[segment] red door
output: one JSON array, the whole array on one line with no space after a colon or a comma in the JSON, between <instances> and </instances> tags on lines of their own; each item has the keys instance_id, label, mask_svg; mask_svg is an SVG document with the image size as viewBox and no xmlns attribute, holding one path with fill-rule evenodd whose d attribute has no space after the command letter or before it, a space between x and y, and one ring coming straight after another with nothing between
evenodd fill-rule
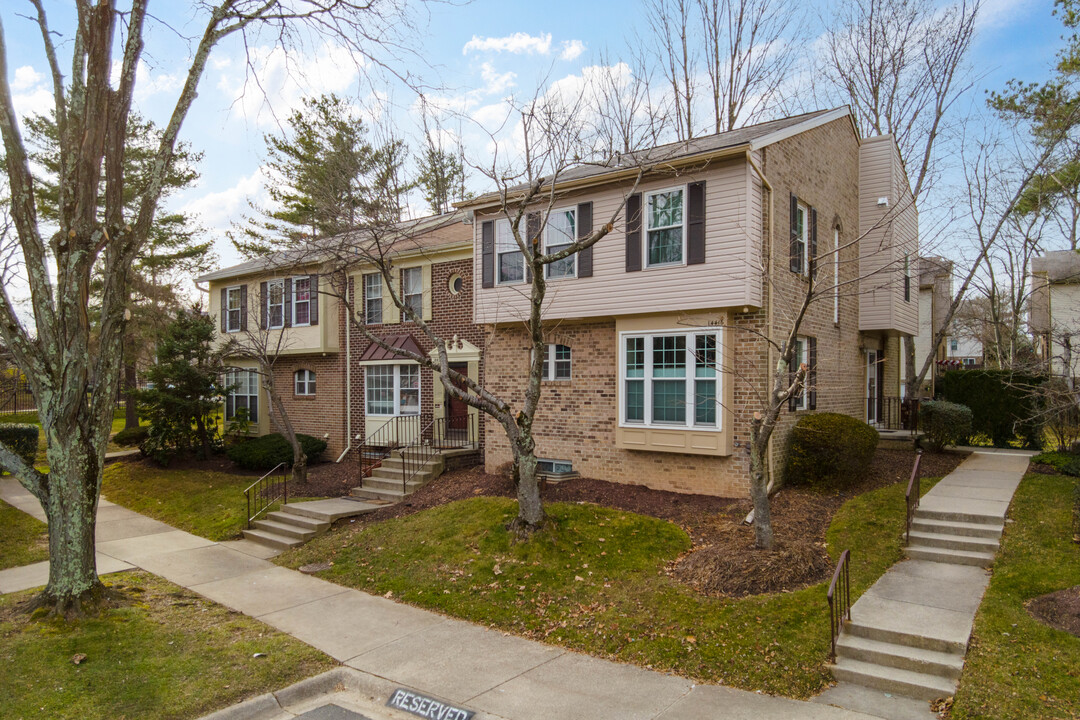
<instances>
[{"instance_id":1,"label":"red door","mask_svg":"<svg viewBox=\"0 0 1080 720\"><path fill-rule=\"evenodd\" d=\"M463 440L467 439L468 423L468 405L463 401L447 394L447 403L448 434L453 433L452 437L459 436ZM449 368L464 376L468 375L468 363L450 363ZM462 389L466 389L465 383L455 382L454 385Z\"/></svg>"}]
</instances>

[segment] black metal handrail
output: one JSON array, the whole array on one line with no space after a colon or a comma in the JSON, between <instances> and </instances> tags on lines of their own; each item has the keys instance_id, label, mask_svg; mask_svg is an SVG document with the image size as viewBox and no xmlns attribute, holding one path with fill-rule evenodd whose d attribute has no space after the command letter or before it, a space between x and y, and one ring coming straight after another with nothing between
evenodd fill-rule
<instances>
[{"instance_id":1,"label":"black metal handrail","mask_svg":"<svg viewBox=\"0 0 1080 720\"><path fill-rule=\"evenodd\" d=\"M279 500L284 504L288 503L287 467L285 462L279 464L245 489L244 493L247 501L247 525L250 530L254 520L265 512ZM280 478L274 475L280 470ZM253 505L256 509L252 512Z\"/></svg>"},{"instance_id":2,"label":"black metal handrail","mask_svg":"<svg viewBox=\"0 0 1080 720\"><path fill-rule=\"evenodd\" d=\"M401 439L415 436L421 427L422 415L404 415L393 417L370 434L358 445L357 450L361 473L360 483L363 487L363 478L369 477L374 469L380 466L382 462L393 450L401 447L408 442Z\"/></svg>"},{"instance_id":3,"label":"black metal handrail","mask_svg":"<svg viewBox=\"0 0 1080 720\"><path fill-rule=\"evenodd\" d=\"M918 474L922 455L922 451L918 450L916 455L916 459L914 465L907 487L905 496L906 504L905 541L906 545L910 543L910 533L915 514L919 506L921 494L921 483L918 482Z\"/></svg>"},{"instance_id":4,"label":"black metal handrail","mask_svg":"<svg viewBox=\"0 0 1080 720\"><path fill-rule=\"evenodd\" d=\"M827 592L827 598L830 614L830 621L831 643L830 659L835 658L836 654L836 643L845 622L851 619L850 584L849 576L850 550L843 550Z\"/></svg>"},{"instance_id":5,"label":"black metal handrail","mask_svg":"<svg viewBox=\"0 0 1080 720\"><path fill-rule=\"evenodd\" d=\"M415 477L435 454L444 450L477 449L479 445L476 416L470 414L463 417L443 418L432 418L430 414L395 416L370 434L357 448L361 469L360 484L391 455L396 452L401 459L403 491L407 488L407 483Z\"/></svg>"}]
</instances>

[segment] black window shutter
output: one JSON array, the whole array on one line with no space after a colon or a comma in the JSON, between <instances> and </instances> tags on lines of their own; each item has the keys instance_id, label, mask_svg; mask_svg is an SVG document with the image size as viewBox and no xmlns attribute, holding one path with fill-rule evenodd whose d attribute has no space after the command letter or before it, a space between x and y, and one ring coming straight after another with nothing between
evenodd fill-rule
<instances>
[{"instance_id":1,"label":"black window shutter","mask_svg":"<svg viewBox=\"0 0 1080 720\"><path fill-rule=\"evenodd\" d=\"M802 273L802 254L800 251L798 225L797 219L798 213L798 199L796 195L790 193L790 212L789 210L790 226L789 265L791 272Z\"/></svg>"},{"instance_id":2,"label":"black window shutter","mask_svg":"<svg viewBox=\"0 0 1080 720\"><path fill-rule=\"evenodd\" d=\"M577 234L578 241L592 233L592 211L593 207L591 202L578 204L576 212ZM591 277L593 273L593 246L589 246L577 253L577 277Z\"/></svg>"},{"instance_id":3,"label":"black window shutter","mask_svg":"<svg viewBox=\"0 0 1080 720\"><path fill-rule=\"evenodd\" d=\"M625 264L627 272L638 271L642 270L642 242L641 213L642 199L640 194L634 194L627 198L625 211L626 215L626 251Z\"/></svg>"},{"instance_id":4,"label":"black window shutter","mask_svg":"<svg viewBox=\"0 0 1080 720\"><path fill-rule=\"evenodd\" d=\"M248 326L248 293L247 284L240 285L240 331L246 331Z\"/></svg>"},{"instance_id":5,"label":"black window shutter","mask_svg":"<svg viewBox=\"0 0 1080 720\"><path fill-rule=\"evenodd\" d=\"M319 319L319 315L318 310L319 306L318 285L319 277L317 274L309 275L309 321L312 326L318 325Z\"/></svg>"},{"instance_id":6,"label":"black window shutter","mask_svg":"<svg viewBox=\"0 0 1080 720\"><path fill-rule=\"evenodd\" d=\"M220 326L223 333L227 331L228 301L228 288L222 288L220 292L221 297L220 314Z\"/></svg>"},{"instance_id":7,"label":"black window shutter","mask_svg":"<svg viewBox=\"0 0 1080 720\"><path fill-rule=\"evenodd\" d=\"M268 306L269 298L267 282L260 282L260 296L259 300L260 304L260 329L264 330L269 328Z\"/></svg>"},{"instance_id":8,"label":"black window shutter","mask_svg":"<svg viewBox=\"0 0 1080 720\"><path fill-rule=\"evenodd\" d=\"M525 282L532 283L532 275L531 258L544 252L542 245L540 236L541 232L541 215L535 212L533 213L528 213L526 217L526 245L531 252L525 254L524 265L525 263Z\"/></svg>"},{"instance_id":9,"label":"black window shutter","mask_svg":"<svg viewBox=\"0 0 1080 720\"><path fill-rule=\"evenodd\" d=\"M818 253L817 236L817 213L816 208L810 208L809 246L809 273L812 277L816 268L816 261Z\"/></svg>"},{"instance_id":10,"label":"black window shutter","mask_svg":"<svg viewBox=\"0 0 1080 720\"><path fill-rule=\"evenodd\" d=\"M788 408L789 412L794 412L797 408L798 393L792 393L788 401ZM788 374L789 388L795 381L796 377L796 373L792 371L789 366L789 376ZM793 356L792 361L796 363L797 358Z\"/></svg>"},{"instance_id":11,"label":"black window shutter","mask_svg":"<svg viewBox=\"0 0 1080 720\"><path fill-rule=\"evenodd\" d=\"M494 221L484 221L481 225L481 241L482 264L482 288L490 288L494 287Z\"/></svg>"},{"instance_id":12,"label":"black window shutter","mask_svg":"<svg viewBox=\"0 0 1080 720\"><path fill-rule=\"evenodd\" d=\"M705 262L705 182L690 183L688 190L687 264L701 264Z\"/></svg>"},{"instance_id":13,"label":"black window shutter","mask_svg":"<svg viewBox=\"0 0 1080 720\"><path fill-rule=\"evenodd\" d=\"M808 340L808 364L809 368L806 377L806 381L808 397L808 408L815 411L817 404L817 341L815 337L810 337Z\"/></svg>"},{"instance_id":14,"label":"black window shutter","mask_svg":"<svg viewBox=\"0 0 1080 720\"><path fill-rule=\"evenodd\" d=\"M283 319L284 327L292 327L292 308L293 286L293 282L291 278L284 279L284 296Z\"/></svg>"}]
</instances>

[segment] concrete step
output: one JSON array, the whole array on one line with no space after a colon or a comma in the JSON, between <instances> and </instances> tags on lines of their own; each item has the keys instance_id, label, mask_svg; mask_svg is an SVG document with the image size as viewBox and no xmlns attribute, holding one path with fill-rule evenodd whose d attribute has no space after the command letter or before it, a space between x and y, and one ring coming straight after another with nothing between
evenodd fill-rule
<instances>
[{"instance_id":1,"label":"concrete step","mask_svg":"<svg viewBox=\"0 0 1080 720\"><path fill-rule=\"evenodd\" d=\"M306 518L329 524L341 518L350 517L374 511L376 507L369 506L363 503L341 498L312 501L286 505L281 508L281 512Z\"/></svg>"},{"instance_id":2,"label":"concrete step","mask_svg":"<svg viewBox=\"0 0 1080 720\"><path fill-rule=\"evenodd\" d=\"M912 524L912 531L927 532L986 538L999 539L1003 530L1003 524L972 523L944 520L938 520L916 517Z\"/></svg>"},{"instance_id":3,"label":"concrete step","mask_svg":"<svg viewBox=\"0 0 1080 720\"><path fill-rule=\"evenodd\" d=\"M990 567L994 561L994 552L973 551L941 548L922 545L917 545L913 543L906 548L908 558L935 562L968 565L983 567Z\"/></svg>"},{"instance_id":4,"label":"concrete step","mask_svg":"<svg viewBox=\"0 0 1080 720\"><path fill-rule=\"evenodd\" d=\"M391 502L399 502L408 496L402 492L400 487L396 490L374 488L369 486L350 489L350 495L355 498L377 500Z\"/></svg>"},{"instance_id":5,"label":"concrete step","mask_svg":"<svg viewBox=\"0 0 1080 720\"><path fill-rule=\"evenodd\" d=\"M982 525L989 525L997 527L1002 527L1002 518L997 516L980 514L948 511L930 510L920 507L915 511L915 519L935 520L940 520Z\"/></svg>"},{"instance_id":6,"label":"concrete step","mask_svg":"<svg viewBox=\"0 0 1080 720\"><path fill-rule=\"evenodd\" d=\"M260 529L244 529L243 534L246 539L277 549L286 550L303 544L303 540Z\"/></svg>"},{"instance_id":7,"label":"concrete step","mask_svg":"<svg viewBox=\"0 0 1080 720\"><path fill-rule=\"evenodd\" d=\"M881 642L963 656L966 650L967 643L936 637L921 635L916 632L909 632L882 628L858 622L853 613L853 619L844 624L844 632L858 637Z\"/></svg>"},{"instance_id":8,"label":"concrete step","mask_svg":"<svg viewBox=\"0 0 1080 720\"><path fill-rule=\"evenodd\" d=\"M836 664L831 667L834 676L838 681L850 682L888 692L929 701L954 694L957 685L954 681L933 675L892 667L883 666L846 658L838 658Z\"/></svg>"},{"instance_id":9,"label":"concrete step","mask_svg":"<svg viewBox=\"0 0 1080 720\"><path fill-rule=\"evenodd\" d=\"M400 455L394 454L387 458L382 462L381 467L388 469L397 470L400 475L402 465L406 464L404 460ZM443 464L441 456L437 455L428 459L424 464L424 470L429 470L441 472ZM419 460L410 460L410 465L414 470Z\"/></svg>"},{"instance_id":10,"label":"concrete step","mask_svg":"<svg viewBox=\"0 0 1080 720\"><path fill-rule=\"evenodd\" d=\"M369 477L382 479L391 482L396 482L400 488L404 476L400 469L390 469L381 467L373 470ZM410 480L418 483L422 485L434 479L439 473L431 469L426 469L418 472L411 476Z\"/></svg>"},{"instance_id":11,"label":"concrete step","mask_svg":"<svg viewBox=\"0 0 1080 720\"><path fill-rule=\"evenodd\" d=\"M289 523L270 520L264 520L260 519L253 523L255 529L278 535L289 537L305 542L318 535L317 531L308 529Z\"/></svg>"},{"instance_id":12,"label":"concrete step","mask_svg":"<svg viewBox=\"0 0 1080 720\"><path fill-rule=\"evenodd\" d=\"M270 521L290 525L294 527L312 531L316 533L321 533L330 528L331 523L291 512L276 511L267 514L265 519Z\"/></svg>"},{"instance_id":13,"label":"concrete step","mask_svg":"<svg viewBox=\"0 0 1080 720\"><path fill-rule=\"evenodd\" d=\"M810 702L837 707L863 714L858 717L869 716L865 719L882 718L886 720L938 720L938 715L930 710L929 702L894 694L846 682L839 682L816 697L812 698Z\"/></svg>"},{"instance_id":14,"label":"concrete step","mask_svg":"<svg viewBox=\"0 0 1080 720\"><path fill-rule=\"evenodd\" d=\"M398 491L402 490L403 484L400 476L393 478L388 478L376 475L364 479L363 483L363 487L383 490ZM427 482L414 480L404 484L407 493L413 493Z\"/></svg>"},{"instance_id":15,"label":"concrete step","mask_svg":"<svg viewBox=\"0 0 1080 720\"><path fill-rule=\"evenodd\" d=\"M995 539L974 537L931 532L919 531L913 529L908 539L911 545L925 546L945 549L969 551L994 554L997 550L1000 543Z\"/></svg>"},{"instance_id":16,"label":"concrete step","mask_svg":"<svg viewBox=\"0 0 1080 720\"><path fill-rule=\"evenodd\" d=\"M939 676L945 678L956 679L960 677L964 662L963 655L952 652L945 652L895 644L852 635L845 633L837 640L837 656L859 661Z\"/></svg>"}]
</instances>

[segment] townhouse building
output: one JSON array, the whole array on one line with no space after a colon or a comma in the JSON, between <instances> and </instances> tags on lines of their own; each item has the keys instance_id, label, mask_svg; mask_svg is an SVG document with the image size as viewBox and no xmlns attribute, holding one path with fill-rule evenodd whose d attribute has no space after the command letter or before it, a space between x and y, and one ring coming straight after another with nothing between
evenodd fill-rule
<instances>
[{"instance_id":1,"label":"townhouse building","mask_svg":"<svg viewBox=\"0 0 1080 720\"><path fill-rule=\"evenodd\" d=\"M1032 261L1029 325L1037 355L1052 375L1074 379L1080 376L1080 253L1070 250L1048 252Z\"/></svg>"}]
</instances>

